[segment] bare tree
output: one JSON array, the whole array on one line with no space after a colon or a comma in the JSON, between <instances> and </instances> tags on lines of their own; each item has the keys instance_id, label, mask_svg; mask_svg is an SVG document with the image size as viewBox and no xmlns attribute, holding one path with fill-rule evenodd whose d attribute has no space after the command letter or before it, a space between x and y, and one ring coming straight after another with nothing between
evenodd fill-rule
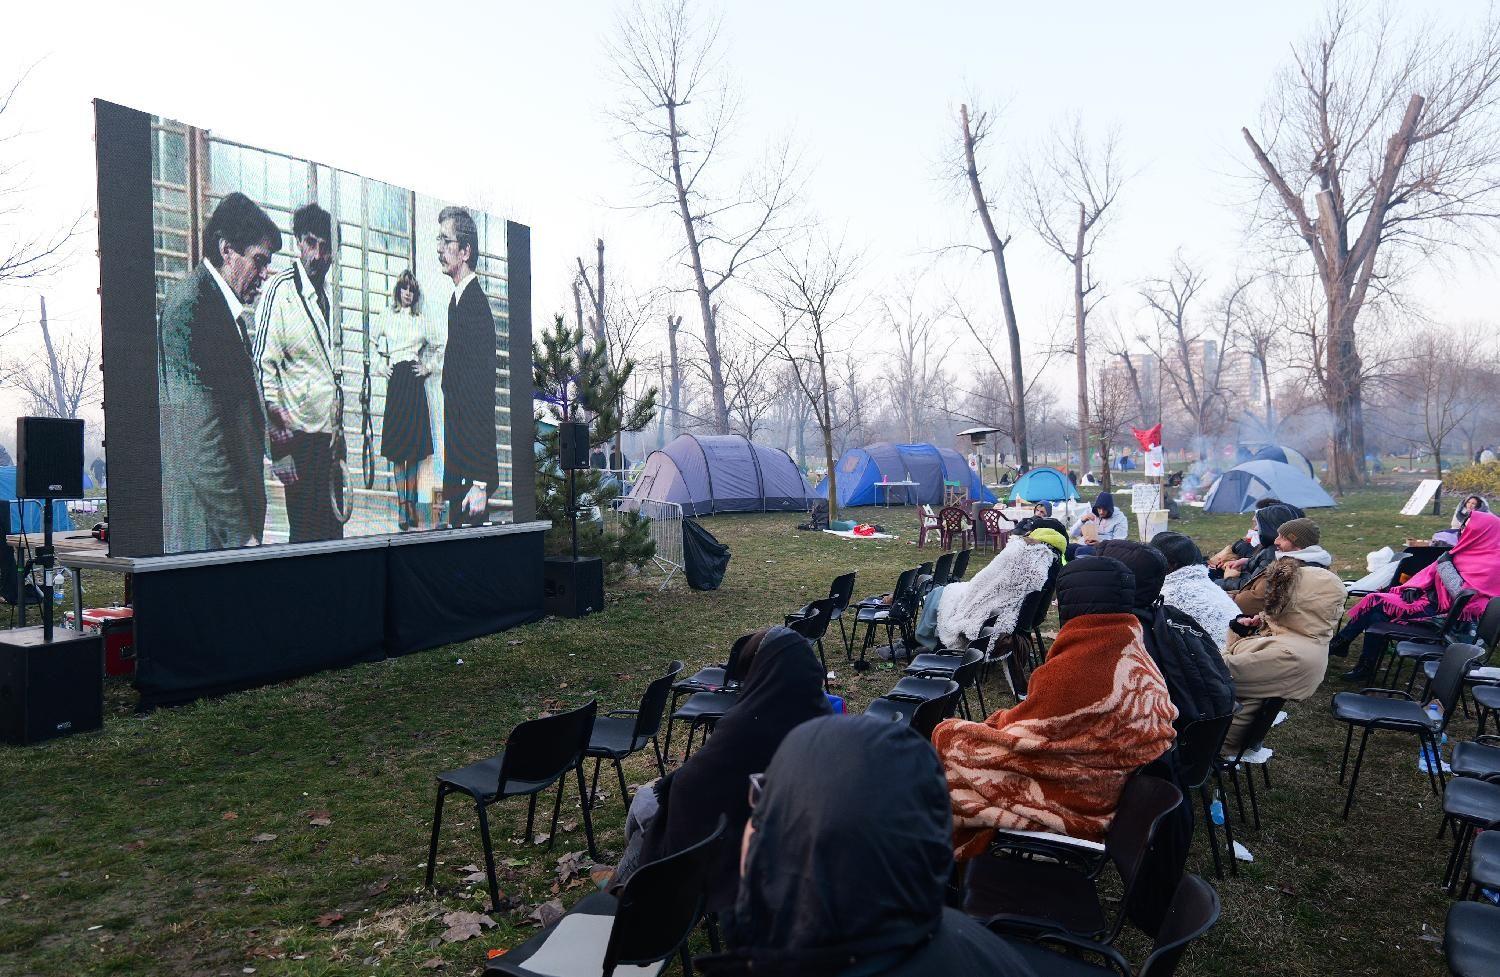
<instances>
[{"instance_id":1,"label":"bare tree","mask_svg":"<svg viewBox=\"0 0 1500 977\"><path fill-rule=\"evenodd\" d=\"M1130 342L1117 322L1102 334L1102 347L1107 356L1122 366L1131 392L1134 396L1137 417L1142 427L1151 426L1153 418L1160 421L1160 407L1155 389L1148 389L1151 378L1142 376L1147 356L1154 358L1152 353L1142 354L1132 350Z\"/></svg>"},{"instance_id":2,"label":"bare tree","mask_svg":"<svg viewBox=\"0 0 1500 977\"><path fill-rule=\"evenodd\" d=\"M1225 367L1238 343L1242 298L1251 280L1243 277L1230 287L1211 314L1197 314L1192 306L1207 286L1207 276L1180 252L1173 259L1171 271L1165 277L1147 280L1139 292L1156 319L1156 336L1145 339L1192 426L1196 451L1204 451L1207 437L1220 433L1228 419L1229 405L1225 387Z\"/></svg>"},{"instance_id":3,"label":"bare tree","mask_svg":"<svg viewBox=\"0 0 1500 977\"><path fill-rule=\"evenodd\" d=\"M19 232L16 217L26 211L26 173L19 158L12 158L0 155L0 293L11 287L42 279L60 269L68 260L68 244L81 225L82 215L50 231ZM22 85L29 73L28 68L0 98L0 144L16 144L20 131L10 128L6 116L13 108ZM23 321L19 317L14 321L0 324L0 339L20 328Z\"/></svg>"},{"instance_id":4,"label":"bare tree","mask_svg":"<svg viewBox=\"0 0 1500 977\"><path fill-rule=\"evenodd\" d=\"M981 110L971 119L968 104L960 107L959 151L950 176L963 187L971 200L987 242L979 251L990 255L994 265L1009 351L1009 367L1000 374L1009 378L1010 398L1009 433L1016 446L1022 471L1029 467L1027 420L1024 409L1026 383L1018 323L1013 301L1005 253L1011 239L1008 233L1003 239L996 227L993 204L984 186L983 173L979 160L985 144L993 134L993 115Z\"/></svg>"},{"instance_id":5,"label":"bare tree","mask_svg":"<svg viewBox=\"0 0 1500 977\"><path fill-rule=\"evenodd\" d=\"M688 0L651 0L635 5L621 16L608 52L624 93L613 114L621 129L621 147L641 176L643 207L672 209L684 230L681 254L690 272L700 314L715 430L726 434L731 426L717 313L721 290L750 266L772 253L794 195L794 163L785 144L771 150L765 165L736 181L719 178L728 161L728 137L734 125L738 101L724 78L718 21L696 17Z\"/></svg>"},{"instance_id":6,"label":"bare tree","mask_svg":"<svg viewBox=\"0 0 1500 977\"><path fill-rule=\"evenodd\" d=\"M669 357L669 397L668 402L671 419L671 429L673 439L683 432L682 416L682 400L683 378L677 337L681 326L682 316L670 311L666 315L668 331Z\"/></svg>"},{"instance_id":7,"label":"bare tree","mask_svg":"<svg viewBox=\"0 0 1500 977\"><path fill-rule=\"evenodd\" d=\"M986 338L987 330L956 296L951 296L946 315L959 321L976 341L990 368L978 377L979 389L968 391L970 402L985 405L983 414L966 415L967 420L996 427L1013 443L1020 469L1028 468L1030 455L1024 447L1031 417L1035 414L1037 398L1044 394L1049 401L1056 397L1051 388L1038 385L1048 367L1061 348L1054 338L1034 348L1039 351L1030 364L1023 364L1022 375L1031 377L1022 386L1020 403L1016 403L1014 385L1010 382L1017 374L1001 363Z\"/></svg>"},{"instance_id":8,"label":"bare tree","mask_svg":"<svg viewBox=\"0 0 1500 977\"><path fill-rule=\"evenodd\" d=\"M856 301L850 293L858 270L858 256L848 253L841 242L832 241L822 234L811 235L799 249L782 248L772 266L772 276L765 293L779 310L783 325L777 344L787 362L797 366L792 372L811 408L822 438L827 475L830 520L837 517L837 500L834 401L838 384L834 371L840 330L856 310Z\"/></svg>"},{"instance_id":9,"label":"bare tree","mask_svg":"<svg viewBox=\"0 0 1500 977\"><path fill-rule=\"evenodd\" d=\"M1356 325L1372 291L1383 289L1403 258L1421 258L1450 247L1472 245L1472 230L1500 215L1500 126L1495 123L1500 90L1500 24L1493 13L1472 37L1423 28L1398 41L1390 8L1379 8L1368 24L1359 23L1359 7L1338 1L1319 30L1293 52L1293 62L1279 76L1264 108L1260 139L1247 128L1241 130L1256 165L1257 217L1266 231L1312 261L1324 295L1321 386L1333 421L1333 468L1336 485L1364 481L1364 382Z\"/></svg>"},{"instance_id":10,"label":"bare tree","mask_svg":"<svg viewBox=\"0 0 1500 977\"><path fill-rule=\"evenodd\" d=\"M932 310L924 307L919 296L920 280L907 280L898 283L896 294L884 298L881 303L883 314L894 344L890 359L892 365L893 403L906 443L924 440L929 433L929 414L950 386L941 366L956 341L951 339L944 343L936 330L938 315Z\"/></svg>"},{"instance_id":11,"label":"bare tree","mask_svg":"<svg viewBox=\"0 0 1500 977\"><path fill-rule=\"evenodd\" d=\"M37 415L59 417L77 417L83 407L96 405L102 400L102 381L97 350L89 338L65 337L60 340L54 337L48 323L44 296L40 301L40 329L43 340L42 349L27 359L16 362L9 371L11 382L29 399L28 410Z\"/></svg>"},{"instance_id":12,"label":"bare tree","mask_svg":"<svg viewBox=\"0 0 1500 977\"><path fill-rule=\"evenodd\" d=\"M1094 376L1090 396L1093 408L1090 417L1090 434L1100 453L1102 462L1099 475L1102 491L1112 491L1111 461L1118 445L1124 442L1135 410L1132 393L1128 385L1119 375L1102 371Z\"/></svg>"},{"instance_id":13,"label":"bare tree","mask_svg":"<svg viewBox=\"0 0 1500 977\"><path fill-rule=\"evenodd\" d=\"M1056 130L1039 156L1029 165L1025 179L1028 219L1045 244L1071 265L1077 393L1077 415L1082 446L1081 463L1083 470L1089 470L1089 386L1087 364L1087 318L1098 299L1090 299L1098 287L1088 263L1123 181L1118 160L1118 135L1113 129L1097 144L1089 143L1081 120L1075 117L1068 128Z\"/></svg>"},{"instance_id":14,"label":"bare tree","mask_svg":"<svg viewBox=\"0 0 1500 977\"><path fill-rule=\"evenodd\" d=\"M1479 334L1462 334L1442 327L1428 327L1407 339L1408 353L1397 389L1408 421L1401 426L1404 440L1420 446L1432 454L1436 471L1441 478L1445 445L1479 405L1471 395L1471 385L1476 378L1475 358L1488 356L1479 352L1485 345ZM1441 512L1441 493L1434 494L1432 514Z\"/></svg>"}]
</instances>

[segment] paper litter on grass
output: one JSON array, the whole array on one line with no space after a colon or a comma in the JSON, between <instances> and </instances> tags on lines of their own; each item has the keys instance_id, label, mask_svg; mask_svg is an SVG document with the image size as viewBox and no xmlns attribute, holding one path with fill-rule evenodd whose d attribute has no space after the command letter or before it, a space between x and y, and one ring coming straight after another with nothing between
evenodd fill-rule
<instances>
[{"instance_id":1,"label":"paper litter on grass","mask_svg":"<svg viewBox=\"0 0 1500 977\"><path fill-rule=\"evenodd\" d=\"M1239 841L1235 841L1233 845L1235 860L1246 862L1254 862L1254 857L1250 851L1243 845Z\"/></svg>"}]
</instances>

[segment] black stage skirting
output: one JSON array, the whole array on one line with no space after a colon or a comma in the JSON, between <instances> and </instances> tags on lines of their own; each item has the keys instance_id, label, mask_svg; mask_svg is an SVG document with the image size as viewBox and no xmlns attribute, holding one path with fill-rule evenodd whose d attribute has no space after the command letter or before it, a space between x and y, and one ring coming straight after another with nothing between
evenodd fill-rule
<instances>
[{"instance_id":1,"label":"black stage skirting","mask_svg":"<svg viewBox=\"0 0 1500 977\"><path fill-rule=\"evenodd\" d=\"M515 627L542 617L542 532L522 532L194 566L137 573L133 584L135 642L139 655L135 682L142 709L168 706L329 669L401 655Z\"/></svg>"}]
</instances>

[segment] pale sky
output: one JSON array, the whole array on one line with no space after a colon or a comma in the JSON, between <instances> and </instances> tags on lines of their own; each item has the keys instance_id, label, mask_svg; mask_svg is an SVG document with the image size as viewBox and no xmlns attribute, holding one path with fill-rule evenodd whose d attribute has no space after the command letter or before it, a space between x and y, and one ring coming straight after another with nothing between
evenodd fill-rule
<instances>
[{"instance_id":1,"label":"pale sky","mask_svg":"<svg viewBox=\"0 0 1500 977\"><path fill-rule=\"evenodd\" d=\"M603 112L616 92L603 50L619 5L578 0L572 3L332 4L12 4L6 12L4 80L37 63L5 125L24 132L0 151L19 154L29 175L24 221L50 227L95 206L91 98L100 97L444 198L465 200L533 227L534 321L570 307L571 260L605 237L613 275L644 291L679 274L666 260L682 234L670 217L631 210L633 183ZM1178 247L1210 265L1223 286L1237 265L1255 260L1244 239L1247 156L1238 127L1256 128L1264 92L1290 48L1322 16L1319 4L1286 0L1234 5L1162 0L1133 5L1090 1L1050 5L759 0L708 5L723 13L726 62L746 106L730 167L746 164L768 143L789 135L809 167L805 197L818 214L868 256L862 288L877 297L896 277L925 269L941 245L979 239L974 217L936 176L954 133L956 106L967 97L1005 106L996 146L1022 153L1073 112L1095 131L1118 126L1124 162L1132 174L1093 265L1120 319L1139 315L1138 281L1164 270ZM1023 335L1040 338L1068 307L1069 269L1017 220L1008 254ZM1487 255L1426 272L1412 291L1441 320L1487 318L1500 301L1493 268ZM98 329L93 230L89 227L68 271L43 284L53 319L66 329ZM998 318L991 267L952 257L934 277L963 290L980 313ZM1403 4L1403 8L1453 24L1483 21L1483 0ZM35 313L35 294L0 295L0 307ZM1071 360L1051 367L1064 398L1071 396ZM996 159L990 176L998 191L1005 160ZM0 416L20 405L0 394ZM866 329L859 340L879 344L878 330Z\"/></svg>"}]
</instances>

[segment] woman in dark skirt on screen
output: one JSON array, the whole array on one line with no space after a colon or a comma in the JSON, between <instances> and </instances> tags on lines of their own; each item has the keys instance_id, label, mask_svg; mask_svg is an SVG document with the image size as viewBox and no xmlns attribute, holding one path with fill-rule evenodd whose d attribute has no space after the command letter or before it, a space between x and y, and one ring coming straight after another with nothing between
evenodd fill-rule
<instances>
[{"instance_id":1,"label":"woman in dark skirt on screen","mask_svg":"<svg viewBox=\"0 0 1500 977\"><path fill-rule=\"evenodd\" d=\"M414 274L408 268L398 279L393 292L393 308L380 320L374 346L384 360L388 376L382 432L381 454L393 463L399 507L399 526L402 531L420 527L417 503L418 475L422 461L433 454L432 426L424 380L441 366L442 343L420 314L421 292Z\"/></svg>"}]
</instances>

